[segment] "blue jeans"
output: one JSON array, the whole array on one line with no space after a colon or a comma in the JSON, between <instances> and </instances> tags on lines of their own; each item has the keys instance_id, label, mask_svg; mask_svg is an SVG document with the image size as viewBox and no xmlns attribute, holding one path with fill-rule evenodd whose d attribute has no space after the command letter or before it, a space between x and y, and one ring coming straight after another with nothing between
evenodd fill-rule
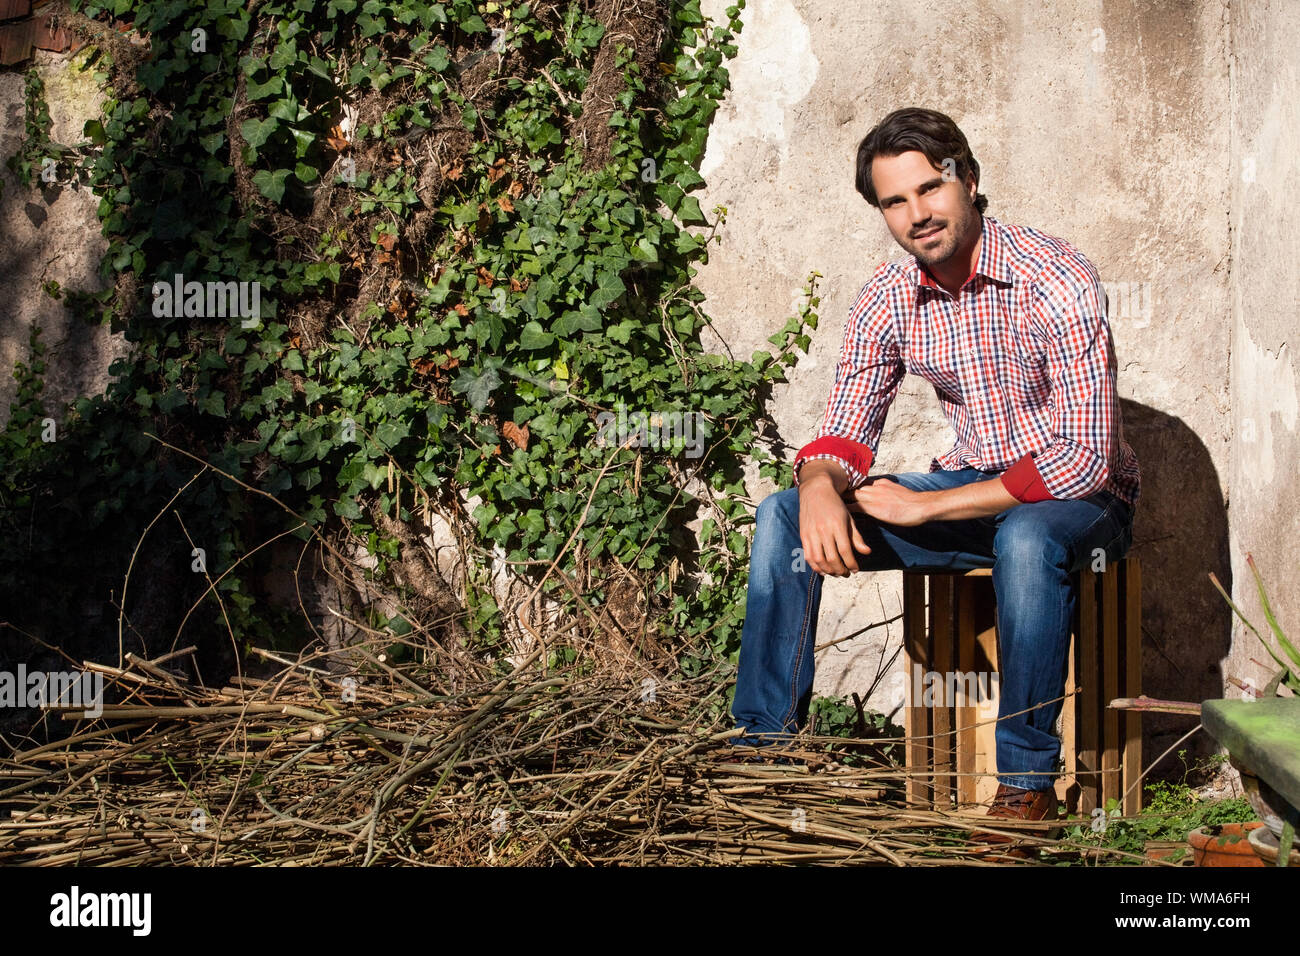
<instances>
[{"instance_id":1,"label":"blue jeans","mask_svg":"<svg viewBox=\"0 0 1300 956\"><path fill-rule=\"evenodd\" d=\"M1055 727L1063 702L1034 706L1063 696L1072 619L1077 600L1071 574L1094 563L1094 549L1104 549L1107 563L1122 559L1132 542L1132 513L1124 502L1104 490L1086 499L1027 502L987 518L931 522L911 527L890 525L860 514L853 516L872 553L855 555L860 570L966 570L991 567L996 600L999 655L999 720L996 726L996 758L999 783L1034 791L1051 787L1060 746ZM806 724L814 674L814 646L823 578L801 559L798 489L792 488L767 496L757 509L744 625L732 715L741 734L733 743L752 746L789 738ZM889 475L901 485L919 491L946 489L997 476L971 468L959 470Z\"/></svg>"}]
</instances>

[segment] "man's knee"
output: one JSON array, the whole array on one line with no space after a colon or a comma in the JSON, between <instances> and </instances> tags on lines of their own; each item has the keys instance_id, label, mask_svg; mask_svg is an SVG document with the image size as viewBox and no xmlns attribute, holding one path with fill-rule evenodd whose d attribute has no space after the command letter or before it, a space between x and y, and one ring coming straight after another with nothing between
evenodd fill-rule
<instances>
[{"instance_id":1,"label":"man's knee","mask_svg":"<svg viewBox=\"0 0 1300 956\"><path fill-rule=\"evenodd\" d=\"M761 529L764 525L774 522L785 522L793 519L797 525L799 505L798 488L789 488L768 495L760 502L756 510L755 518L757 527Z\"/></svg>"},{"instance_id":2,"label":"man's knee","mask_svg":"<svg viewBox=\"0 0 1300 956\"><path fill-rule=\"evenodd\" d=\"M1038 570L1063 568L1068 562L1068 543L1074 533L1069 527L1053 520L1049 512L1052 502L1037 502L1014 507L1002 521L994 537L995 564L1022 574Z\"/></svg>"},{"instance_id":3,"label":"man's knee","mask_svg":"<svg viewBox=\"0 0 1300 956\"><path fill-rule=\"evenodd\" d=\"M764 498L756 509L754 534L751 555L752 559L774 560L799 546L798 491L793 488L776 492Z\"/></svg>"}]
</instances>

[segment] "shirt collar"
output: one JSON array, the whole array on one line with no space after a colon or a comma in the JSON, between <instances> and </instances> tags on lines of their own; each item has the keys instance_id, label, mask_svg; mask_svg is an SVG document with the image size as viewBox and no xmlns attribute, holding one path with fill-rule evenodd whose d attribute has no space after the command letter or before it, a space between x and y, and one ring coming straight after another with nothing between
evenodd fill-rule
<instances>
[{"instance_id":1,"label":"shirt collar","mask_svg":"<svg viewBox=\"0 0 1300 956\"><path fill-rule=\"evenodd\" d=\"M994 280L1011 284L1011 271L1003 246L1005 241L1001 234L1002 226L996 219L988 216L981 216L981 226L982 230L981 249L976 265L966 282L977 273ZM928 286L936 289L940 288L928 271L920 263L916 256L911 256L911 264L918 286Z\"/></svg>"}]
</instances>

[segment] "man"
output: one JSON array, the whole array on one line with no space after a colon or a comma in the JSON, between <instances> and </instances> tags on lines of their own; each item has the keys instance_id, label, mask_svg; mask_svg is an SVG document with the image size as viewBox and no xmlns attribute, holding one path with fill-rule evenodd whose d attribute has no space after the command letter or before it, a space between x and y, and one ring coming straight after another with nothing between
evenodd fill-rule
<instances>
[{"instance_id":1,"label":"man","mask_svg":"<svg viewBox=\"0 0 1300 956\"><path fill-rule=\"evenodd\" d=\"M794 466L796 487L768 496L758 507L733 713L744 746L787 738L806 723L814 672L813 651L823 575L846 576L855 570L991 568L996 597L1000 676L996 752L999 785L990 816L1039 820L1059 817L1052 785L1060 744L1054 728L1061 709L1075 596L1069 577L1104 551L1106 562L1120 560L1131 544L1132 515L1139 493L1138 461L1123 437L1115 380L1116 365L1099 276L1090 261L1067 241L983 215L988 199L978 192L979 168L962 133L947 115L910 107L893 112L867 134L858 148L856 187L911 257L881 265L857 296L847 323L841 356L818 437L799 451ZM890 405L908 371L931 382L957 438L951 449L931 462L928 472L867 477Z\"/></svg>"}]
</instances>

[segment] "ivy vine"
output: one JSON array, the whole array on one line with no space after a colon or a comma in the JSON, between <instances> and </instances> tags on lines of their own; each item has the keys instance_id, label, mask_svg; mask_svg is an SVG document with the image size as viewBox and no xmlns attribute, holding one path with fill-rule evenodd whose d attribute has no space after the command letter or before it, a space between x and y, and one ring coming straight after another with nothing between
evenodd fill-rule
<instances>
[{"instance_id":1,"label":"ivy vine","mask_svg":"<svg viewBox=\"0 0 1300 956\"><path fill-rule=\"evenodd\" d=\"M23 391L1 441L4 533L24 543L0 557L0 587L36 593L72 573L108 607L97 627L124 613L139 630L143 596L121 595L122 574L144 529L175 495L186 541L205 544L208 576L183 578L178 606L202 605L185 623L187 639L283 640L303 624L268 612L248 553L279 532L360 541L376 559L375 578L390 578L407 542L394 528L418 528L429 507L459 517L483 569L494 555L530 581L559 559L545 593L568 600L561 578L600 568L584 601L599 608L613 575L631 571L643 585L656 628L690 674L737 653L748 551L742 468L750 461L777 483L791 479L762 428L764 399L816 327L816 291L770 340L774 347L743 360L706 349L704 295L691 283L727 211L704 213L694 195L710 120L725 89L743 2L727 9L726 27L707 24L696 0L672 2L667 37L649 60L620 44L608 151L593 165L579 135L605 27L579 2L356 0L73 1L73 9L90 20L122 20L149 43L147 56L126 64L104 46L95 65L111 96L75 151L101 204L104 292L70 294L69 307L126 335L131 355L114 363L110 388L59 413L59 440L44 443L32 428L40 398L35 363L19 368ZM698 425L699 455L687 456L684 440L645 448L599 440L601 417L621 409ZM257 286L257 315L209 314L203 297L160 308L159 288ZM465 627L485 647L500 642L504 620L482 573L471 580ZM39 90L29 87L23 181L45 150ZM54 601L36 601L21 626L39 635L69 624ZM408 629L420 610L408 584L401 616L380 624ZM302 521L250 494L232 478L274 497ZM213 465L206 470L162 447L159 439ZM189 548L171 531L176 562L188 562ZM699 520L698 544L683 529Z\"/></svg>"}]
</instances>

